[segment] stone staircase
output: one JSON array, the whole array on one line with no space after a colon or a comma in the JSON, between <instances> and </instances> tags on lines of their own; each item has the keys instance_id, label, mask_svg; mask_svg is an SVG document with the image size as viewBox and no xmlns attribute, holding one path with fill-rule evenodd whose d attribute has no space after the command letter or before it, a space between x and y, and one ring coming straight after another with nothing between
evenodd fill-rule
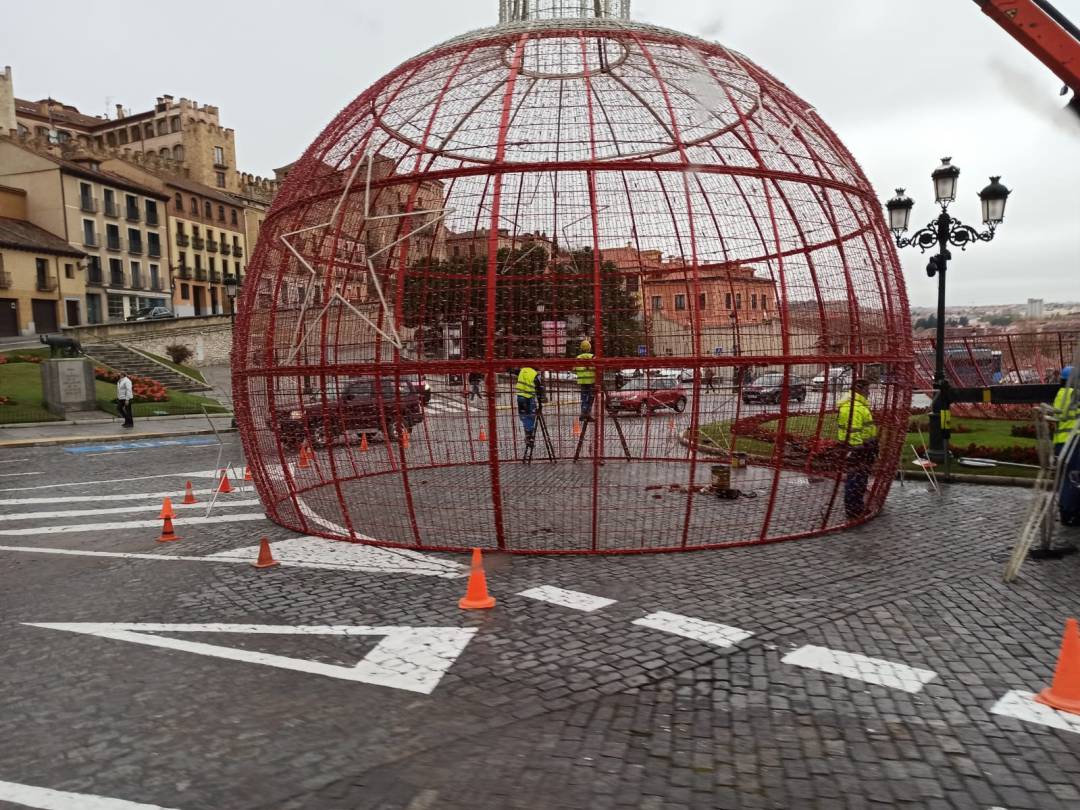
<instances>
[{"instance_id":1,"label":"stone staircase","mask_svg":"<svg viewBox=\"0 0 1080 810\"><path fill-rule=\"evenodd\" d=\"M85 354L100 364L118 370L122 370L132 375L153 379L169 389L186 393L201 394L210 390L210 387L175 371L141 354L115 343L83 345Z\"/></svg>"}]
</instances>

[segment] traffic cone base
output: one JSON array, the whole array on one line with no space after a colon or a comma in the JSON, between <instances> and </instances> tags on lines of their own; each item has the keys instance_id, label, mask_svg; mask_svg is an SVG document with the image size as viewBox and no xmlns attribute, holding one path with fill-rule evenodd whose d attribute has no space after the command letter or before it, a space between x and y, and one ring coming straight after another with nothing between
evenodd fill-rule
<instances>
[{"instance_id":1,"label":"traffic cone base","mask_svg":"<svg viewBox=\"0 0 1080 810\"><path fill-rule=\"evenodd\" d=\"M187 480L185 487L185 495L182 504L193 504L197 502L193 491L191 482Z\"/></svg>"},{"instance_id":2,"label":"traffic cone base","mask_svg":"<svg viewBox=\"0 0 1080 810\"><path fill-rule=\"evenodd\" d=\"M1075 618L1070 618L1066 622L1060 653L1052 685L1038 694L1034 700L1058 710L1080 715L1080 625Z\"/></svg>"},{"instance_id":3,"label":"traffic cone base","mask_svg":"<svg viewBox=\"0 0 1080 810\"><path fill-rule=\"evenodd\" d=\"M481 550L475 547L472 552L472 564L466 594L459 602L459 609L488 609L494 607L496 599L487 592L486 577L483 567Z\"/></svg>"},{"instance_id":4,"label":"traffic cone base","mask_svg":"<svg viewBox=\"0 0 1080 810\"><path fill-rule=\"evenodd\" d=\"M175 534L171 516L165 516L163 519L163 525L162 532L157 542L170 542L179 540L180 538Z\"/></svg>"},{"instance_id":5,"label":"traffic cone base","mask_svg":"<svg viewBox=\"0 0 1080 810\"><path fill-rule=\"evenodd\" d=\"M273 559L271 548L267 538L263 537L260 541L260 548L258 558L256 562L251 564L258 569L274 567L280 565L280 561Z\"/></svg>"}]
</instances>

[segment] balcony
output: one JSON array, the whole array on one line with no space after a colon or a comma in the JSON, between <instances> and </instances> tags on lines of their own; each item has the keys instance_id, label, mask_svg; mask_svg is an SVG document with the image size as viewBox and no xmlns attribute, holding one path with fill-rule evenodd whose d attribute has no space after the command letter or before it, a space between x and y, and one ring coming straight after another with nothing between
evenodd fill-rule
<instances>
[{"instance_id":1,"label":"balcony","mask_svg":"<svg viewBox=\"0 0 1080 810\"><path fill-rule=\"evenodd\" d=\"M243 255L243 248L237 244L233 244L233 255L237 258L241 258Z\"/></svg>"},{"instance_id":2,"label":"balcony","mask_svg":"<svg viewBox=\"0 0 1080 810\"><path fill-rule=\"evenodd\" d=\"M89 213L97 213L98 209L98 201L92 197L80 197L80 207L81 211Z\"/></svg>"},{"instance_id":3,"label":"balcony","mask_svg":"<svg viewBox=\"0 0 1080 810\"><path fill-rule=\"evenodd\" d=\"M87 284L90 285L101 286L103 283L103 277L101 269L87 268Z\"/></svg>"},{"instance_id":4,"label":"balcony","mask_svg":"<svg viewBox=\"0 0 1080 810\"><path fill-rule=\"evenodd\" d=\"M218 243L212 239L207 242L206 248L208 252L213 253L218 253Z\"/></svg>"},{"instance_id":5,"label":"balcony","mask_svg":"<svg viewBox=\"0 0 1080 810\"><path fill-rule=\"evenodd\" d=\"M215 270L211 270L209 274L209 279L211 283L216 284L222 284L222 276L220 271Z\"/></svg>"},{"instance_id":6,"label":"balcony","mask_svg":"<svg viewBox=\"0 0 1080 810\"><path fill-rule=\"evenodd\" d=\"M146 225L153 227L157 226L160 224L158 216L156 212L152 213L148 212L146 216Z\"/></svg>"},{"instance_id":7,"label":"balcony","mask_svg":"<svg viewBox=\"0 0 1080 810\"><path fill-rule=\"evenodd\" d=\"M186 280L190 280L193 276L193 272L191 267L187 265L180 265L177 269L177 274L179 278Z\"/></svg>"},{"instance_id":8,"label":"balcony","mask_svg":"<svg viewBox=\"0 0 1080 810\"><path fill-rule=\"evenodd\" d=\"M195 268L195 279L199 281L207 281L207 270L204 268Z\"/></svg>"},{"instance_id":9,"label":"balcony","mask_svg":"<svg viewBox=\"0 0 1080 810\"><path fill-rule=\"evenodd\" d=\"M119 218L119 211L115 201L106 200L104 208L104 213L106 217Z\"/></svg>"},{"instance_id":10,"label":"balcony","mask_svg":"<svg viewBox=\"0 0 1080 810\"><path fill-rule=\"evenodd\" d=\"M132 254L139 255L143 254L143 245L141 240L129 240L128 247L128 252Z\"/></svg>"},{"instance_id":11,"label":"balcony","mask_svg":"<svg viewBox=\"0 0 1080 810\"><path fill-rule=\"evenodd\" d=\"M130 288L134 290L139 290L143 289L143 283L141 277L133 275L131 281Z\"/></svg>"},{"instance_id":12,"label":"balcony","mask_svg":"<svg viewBox=\"0 0 1080 810\"><path fill-rule=\"evenodd\" d=\"M190 240L187 234L178 232L176 234L176 244L180 247L188 247L190 244Z\"/></svg>"},{"instance_id":13,"label":"balcony","mask_svg":"<svg viewBox=\"0 0 1080 810\"><path fill-rule=\"evenodd\" d=\"M161 249L159 241L158 243L148 243L147 251L147 255L151 258L160 258L162 254L161 253Z\"/></svg>"},{"instance_id":14,"label":"balcony","mask_svg":"<svg viewBox=\"0 0 1080 810\"><path fill-rule=\"evenodd\" d=\"M151 278L150 291L160 292L165 291L163 287L160 280L156 278Z\"/></svg>"},{"instance_id":15,"label":"balcony","mask_svg":"<svg viewBox=\"0 0 1080 810\"><path fill-rule=\"evenodd\" d=\"M132 222L138 222L141 218L140 213L137 207L131 207L129 206L126 211L126 220Z\"/></svg>"},{"instance_id":16,"label":"balcony","mask_svg":"<svg viewBox=\"0 0 1080 810\"><path fill-rule=\"evenodd\" d=\"M99 234L95 231L88 233L84 231L83 238L83 245L87 247L98 247L100 243L99 240Z\"/></svg>"},{"instance_id":17,"label":"balcony","mask_svg":"<svg viewBox=\"0 0 1080 810\"><path fill-rule=\"evenodd\" d=\"M116 288L124 288L125 284L125 278L122 272L117 273L113 272L110 277L110 286Z\"/></svg>"},{"instance_id":18,"label":"balcony","mask_svg":"<svg viewBox=\"0 0 1080 810\"><path fill-rule=\"evenodd\" d=\"M203 250L205 247L205 242L203 238L198 236L192 236L192 245L193 249L198 250Z\"/></svg>"},{"instance_id":19,"label":"balcony","mask_svg":"<svg viewBox=\"0 0 1080 810\"><path fill-rule=\"evenodd\" d=\"M37 276L37 290L44 292L54 292L57 288L57 279L53 276Z\"/></svg>"},{"instance_id":20,"label":"balcony","mask_svg":"<svg viewBox=\"0 0 1080 810\"><path fill-rule=\"evenodd\" d=\"M11 288L12 284L12 277L10 273L4 271L0 271L0 289L7 289Z\"/></svg>"},{"instance_id":21,"label":"balcony","mask_svg":"<svg viewBox=\"0 0 1080 810\"><path fill-rule=\"evenodd\" d=\"M223 241L220 244L220 251L223 256L228 256L232 254L232 249L230 245Z\"/></svg>"},{"instance_id":22,"label":"balcony","mask_svg":"<svg viewBox=\"0 0 1080 810\"><path fill-rule=\"evenodd\" d=\"M112 238L107 238L106 249L108 250L118 252L122 250L122 240L118 237L114 239Z\"/></svg>"}]
</instances>

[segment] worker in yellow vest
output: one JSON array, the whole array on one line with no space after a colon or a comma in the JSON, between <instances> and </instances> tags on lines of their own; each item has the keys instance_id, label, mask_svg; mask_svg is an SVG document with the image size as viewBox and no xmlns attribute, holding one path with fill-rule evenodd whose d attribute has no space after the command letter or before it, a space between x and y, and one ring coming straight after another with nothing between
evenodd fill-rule
<instances>
[{"instance_id":1,"label":"worker in yellow vest","mask_svg":"<svg viewBox=\"0 0 1080 810\"><path fill-rule=\"evenodd\" d=\"M524 367L519 370L517 377L516 392L519 417L526 434L526 447L531 449L534 445L534 437L538 415L541 411L545 396L545 390L542 377L538 371L530 367Z\"/></svg>"},{"instance_id":2,"label":"worker in yellow vest","mask_svg":"<svg viewBox=\"0 0 1080 810\"><path fill-rule=\"evenodd\" d=\"M1057 423L1053 440L1053 446L1055 458L1060 455L1076 424L1077 418L1080 413L1080 398L1075 387L1070 388L1068 384L1072 371L1072 366L1067 366L1061 370L1061 387L1054 398L1053 407L1056 413Z\"/></svg>"},{"instance_id":3,"label":"worker in yellow vest","mask_svg":"<svg viewBox=\"0 0 1080 810\"><path fill-rule=\"evenodd\" d=\"M591 365L582 365L574 368L580 391L580 420L583 424L591 418L591 413L595 397L595 388L596 374L595 367ZM586 339L580 343L580 352L576 358L579 362L592 360L596 357L592 354L590 341Z\"/></svg>"},{"instance_id":4,"label":"worker in yellow vest","mask_svg":"<svg viewBox=\"0 0 1080 810\"><path fill-rule=\"evenodd\" d=\"M847 448L847 471L845 483L845 511L850 520L859 519L865 510L865 496L868 485L870 469L877 454L877 431L869 404L869 381L860 378L854 381L852 392L838 403L837 416L837 440Z\"/></svg>"}]
</instances>

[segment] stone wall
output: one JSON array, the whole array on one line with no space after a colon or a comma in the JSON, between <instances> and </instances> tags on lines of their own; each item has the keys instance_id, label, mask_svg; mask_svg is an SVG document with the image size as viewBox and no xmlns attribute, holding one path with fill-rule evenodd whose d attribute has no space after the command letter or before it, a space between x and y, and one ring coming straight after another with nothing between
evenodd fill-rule
<instances>
[{"instance_id":1,"label":"stone wall","mask_svg":"<svg viewBox=\"0 0 1080 810\"><path fill-rule=\"evenodd\" d=\"M177 343L185 345L195 353L188 364L198 366L228 364L232 338L232 327L230 316L216 315L155 321L123 322L63 329L64 334L74 337L84 344L113 342L167 357L165 347Z\"/></svg>"}]
</instances>

